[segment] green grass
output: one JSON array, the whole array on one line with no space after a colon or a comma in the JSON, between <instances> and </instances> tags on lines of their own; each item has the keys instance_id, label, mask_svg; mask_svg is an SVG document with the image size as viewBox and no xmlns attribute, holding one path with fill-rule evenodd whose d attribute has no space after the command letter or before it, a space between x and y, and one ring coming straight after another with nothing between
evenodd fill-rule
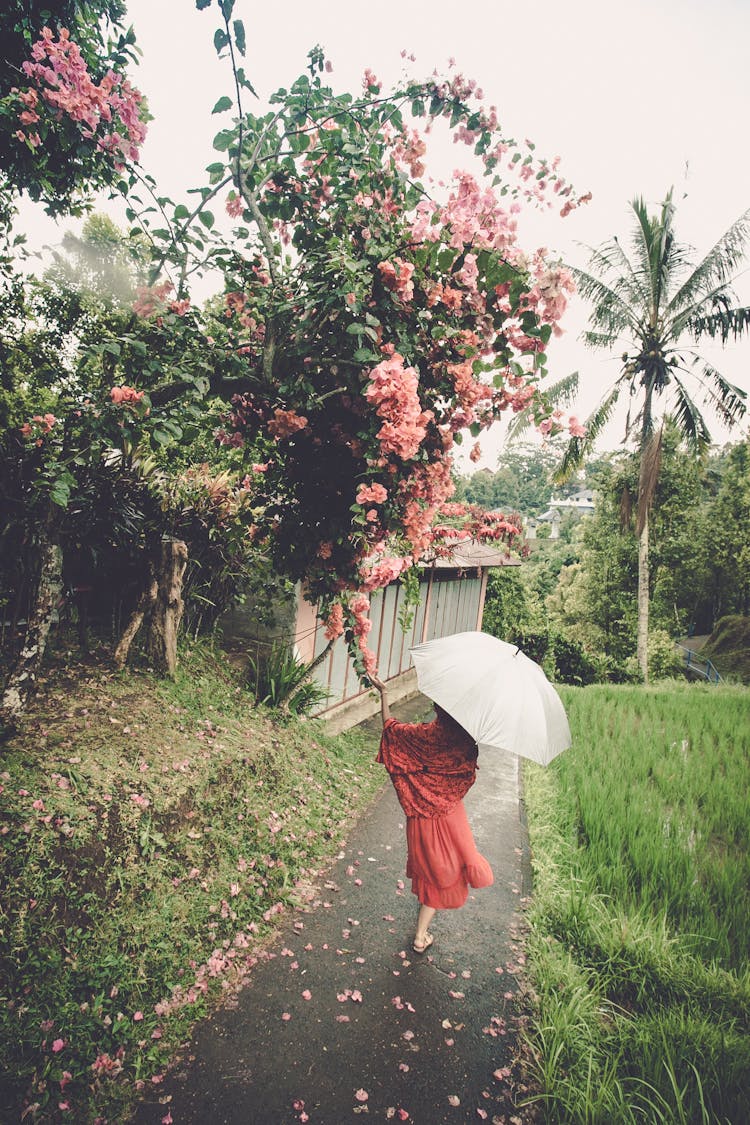
<instances>
[{"instance_id":1,"label":"green grass","mask_svg":"<svg viewBox=\"0 0 750 1125\"><path fill-rule=\"evenodd\" d=\"M240 986L284 909L307 902L318 872L336 852L356 810L365 804L383 781L370 741L359 732L330 737L321 723L275 724L269 714L253 709L239 674L209 649L184 652L176 682L159 681L144 672L108 673L93 662L67 669L61 655L53 664L23 734L4 746L0 772L0 882L0 1119L17 1120L23 1107L36 1106L25 1120L86 1122L120 1113L144 1082L161 1073L175 1047L223 989Z\"/></svg>"},{"instance_id":2,"label":"green grass","mask_svg":"<svg viewBox=\"0 0 750 1125\"><path fill-rule=\"evenodd\" d=\"M713 1122L738 1123L750 1120L750 801L747 796L750 761L750 693L746 689L670 683L649 688L599 686L563 690L575 745L545 771L531 766L525 773L534 876L529 955L538 1008L531 1044L548 1123Z\"/></svg>"}]
</instances>

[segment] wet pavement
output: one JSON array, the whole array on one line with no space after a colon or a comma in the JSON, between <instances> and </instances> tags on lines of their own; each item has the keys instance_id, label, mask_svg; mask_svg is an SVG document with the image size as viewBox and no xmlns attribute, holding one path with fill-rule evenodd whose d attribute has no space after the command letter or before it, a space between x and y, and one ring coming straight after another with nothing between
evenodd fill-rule
<instances>
[{"instance_id":1,"label":"wet pavement","mask_svg":"<svg viewBox=\"0 0 750 1125\"><path fill-rule=\"evenodd\" d=\"M517 980L522 960L520 903L529 888L528 846L522 816L518 759L499 753L481 762L477 783L464 801L477 843L492 865L496 884L472 893L463 909L439 913L432 925L435 945L422 957L410 951L417 905L405 880L405 821L390 782L354 827L336 862L322 880L310 908L289 915L237 998L198 1026L179 1063L131 1119L137 1125L156 1125L165 1119L179 1125L340 1125L344 1122L406 1120L422 1125L524 1121L511 1075L515 1030L521 1009ZM429 704L420 698L394 707L394 715L407 720L429 714ZM371 722L374 756L380 731L380 720Z\"/></svg>"}]
</instances>

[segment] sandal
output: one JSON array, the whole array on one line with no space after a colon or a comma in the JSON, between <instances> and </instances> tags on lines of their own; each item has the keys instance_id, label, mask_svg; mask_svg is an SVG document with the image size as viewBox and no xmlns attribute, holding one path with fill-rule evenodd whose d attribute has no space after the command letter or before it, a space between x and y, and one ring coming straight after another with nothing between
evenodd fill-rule
<instances>
[{"instance_id":1,"label":"sandal","mask_svg":"<svg viewBox=\"0 0 750 1125\"><path fill-rule=\"evenodd\" d=\"M422 954L426 952L434 942L434 937L429 931L425 935L424 942L418 944L416 940L412 943L412 947L415 953Z\"/></svg>"}]
</instances>

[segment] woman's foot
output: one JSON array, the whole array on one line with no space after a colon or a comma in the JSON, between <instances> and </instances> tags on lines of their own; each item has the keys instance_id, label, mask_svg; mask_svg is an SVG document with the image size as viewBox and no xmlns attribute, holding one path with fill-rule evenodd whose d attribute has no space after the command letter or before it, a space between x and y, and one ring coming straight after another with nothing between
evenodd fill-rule
<instances>
[{"instance_id":1,"label":"woman's foot","mask_svg":"<svg viewBox=\"0 0 750 1125\"><path fill-rule=\"evenodd\" d=\"M423 954L433 943L434 937L430 932L426 932L422 940L415 937L412 948L416 954Z\"/></svg>"}]
</instances>

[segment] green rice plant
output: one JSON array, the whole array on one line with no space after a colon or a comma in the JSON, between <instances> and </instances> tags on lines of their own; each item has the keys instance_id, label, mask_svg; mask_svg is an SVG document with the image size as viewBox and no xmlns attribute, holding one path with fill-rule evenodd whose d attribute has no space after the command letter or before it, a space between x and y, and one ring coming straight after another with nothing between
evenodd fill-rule
<instances>
[{"instance_id":1,"label":"green rice plant","mask_svg":"<svg viewBox=\"0 0 750 1125\"><path fill-rule=\"evenodd\" d=\"M531 1042L547 1120L563 1122L738 1122L750 1119L750 920L746 889L750 883L750 809L746 791L750 755L750 694L740 689L663 684L656 687L600 686L563 690L574 739L574 747L545 771L529 765L525 777L534 877L528 962L539 1001Z\"/></svg>"}]
</instances>

